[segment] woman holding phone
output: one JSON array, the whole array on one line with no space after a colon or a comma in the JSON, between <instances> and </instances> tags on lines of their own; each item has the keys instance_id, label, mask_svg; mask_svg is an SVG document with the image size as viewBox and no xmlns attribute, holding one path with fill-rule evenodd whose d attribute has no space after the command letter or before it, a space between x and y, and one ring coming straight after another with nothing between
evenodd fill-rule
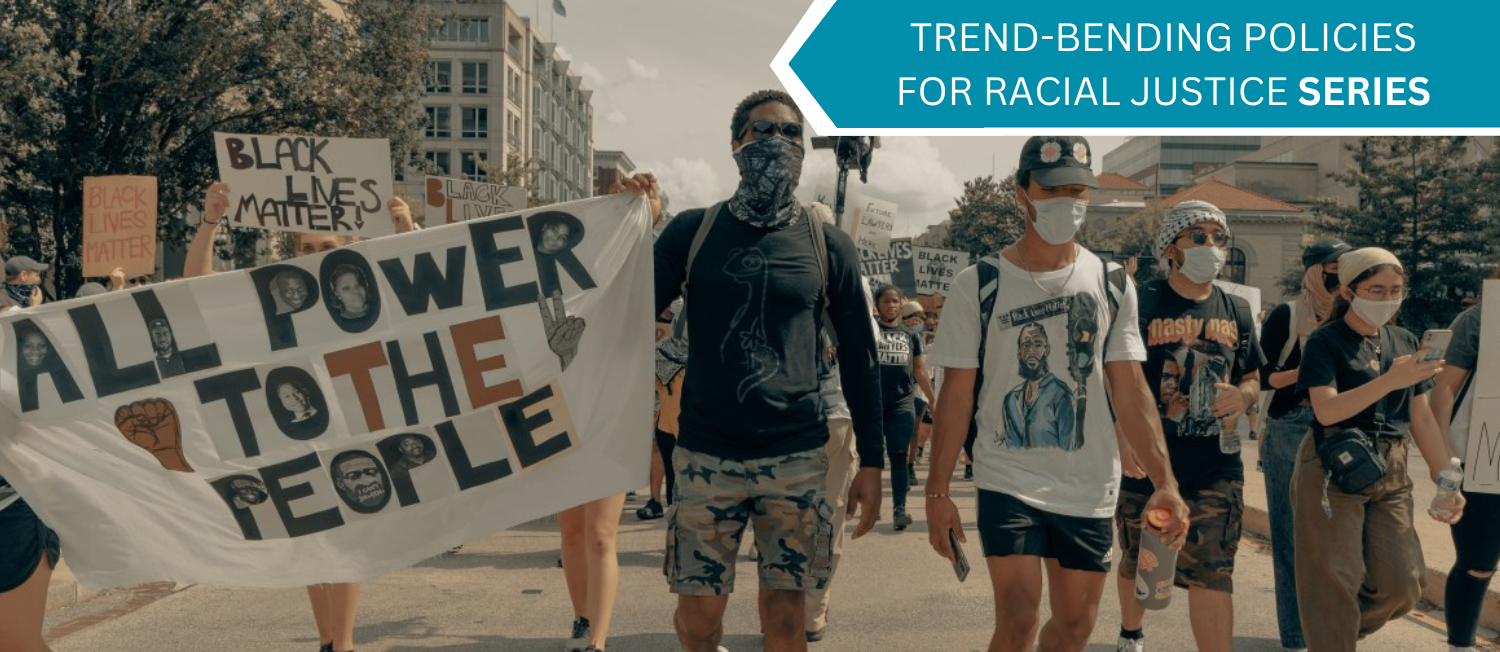
<instances>
[{"instance_id":1,"label":"woman holding phone","mask_svg":"<svg viewBox=\"0 0 1500 652\"><path fill-rule=\"evenodd\" d=\"M1475 649L1475 635L1490 582L1500 560L1500 494L1461 491L1466 517L1450 527L1455 549L1455 563L1449 572L1445 590L1445 608L1450 650L1467 652ZM1456 457L1463 458L1468 448L1469 425L1473 407L1470 383L1473 371L1477 368L1481 329L1481 305L1475 305L1459 315L1451 326L1451 341L1446 352L1446 365L1436 380L1431 399L1432 408L1441 432L1448 433L1451 449ZM1491 277L1500 276L1500 266Z\"/></svg>"},{"instance_id":2,"label":"woman holding phone","mask_svg":"<svg viewBox=\"0 0 1500 652\"><path fill-rule=\"evenodd\" d=\"M1424 565L1413 519L1412 481L1408 473L1408 438L1414 441L1426 460L1446 460L1451 456L1428 403L1433 378L1442 371L1442 360L1425 361L1414 334L1392 323L1407 290L1404 269L1395 255L1379 247L1351 251L1340 258L1338 295L1327 321L1307 339L1297 385L1308 393L1315 417L1311 435L1300 444L1291 490L1296 525L1296 582L1302 622L1318 624L1304 631L1309 648L1321 652L1355 652L1357 641L1410 611L1420 597ZM1461 498L1450 520L1462 514ZM1436 482L1439 468L1432 468L1431 481Z\"/></svg>"}]
</instances>

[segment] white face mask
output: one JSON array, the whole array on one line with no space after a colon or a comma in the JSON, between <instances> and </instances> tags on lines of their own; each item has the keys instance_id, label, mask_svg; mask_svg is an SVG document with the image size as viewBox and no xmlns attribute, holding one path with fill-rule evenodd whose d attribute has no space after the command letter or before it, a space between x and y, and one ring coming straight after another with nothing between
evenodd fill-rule
<instances>
[{"instance_id":1,"label":"white face mask","mask_svg":"<svg viewBox=\"0 0 1500 652\"><path fill-rule=\"evenodd\" d=\"M1379 327L1387 324L1400 308L1402 300L1388 301L1374 301L1355 296L1351 303L1351 309L1363 320L1373 326Z\"/></svg>"},{"instance_id":2,"label":"white face mask","mask_svg":"<svg viewBox=\"0 0 1500 652\"><path fill-rule=\"evenodd\" d=\"M1062 245L1071 241L1084 223L1088 203L1084 200L1066 197L1054 198L1033 201L1027 196L1035 210L1034 226L1039 236L1051 245Z\"/></svg>"},{"instance_id":3,"label":"white face mask","mask_svg":"<svg viewBox=\"0 0 1500 652\"><path fill-rule=\"evenodd\" d=\"M1215 279L1227 261L1227 252L1217 247L1207 246L1200 246L1183 250L1184 260L1179 270L1189 280L1196 284L1203 284L1208 283Z\"/></svg>"}]
</instances>

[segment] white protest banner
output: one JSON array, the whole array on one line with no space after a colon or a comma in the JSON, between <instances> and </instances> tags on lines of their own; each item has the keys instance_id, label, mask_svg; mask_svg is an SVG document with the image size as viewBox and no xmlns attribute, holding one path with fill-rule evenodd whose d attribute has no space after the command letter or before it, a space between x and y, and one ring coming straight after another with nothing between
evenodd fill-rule
<instances>
[{"instance_id":1,"label":"white protest banner","mask_svg":"<svg viewBox=\"0 0 1500 652\"><path fill-rule=\"evenodd\" d=\"M0 314L0 406L0 471L67 542L69 565L86 588L164 581L264 588L363 580L425 560L468 540L646 483L651 432L652 274L648 204L634 195L614 195L378 239L246 270L116 292Z\"/></svg>"},{"instance_id":2,"label":"white protest banner","mask_svg":"<svg viewBox=\"0 0 1500 652\"><path fill-rule=\"evenodd\" d=\"M1214 284L1227 294L1245 299L1251 311L1250 320L1256 330L1254 336L1259 339L1261 325L1260 320L1256 318L1261 308L1261 301L1262 293L1260 288L1231 282L1223 280L1215 280Z\"/></svg>"},{"instance_id":3,"label":"white protest banner","mask_svg":"<svg viewBox=\"0 0 1500 652\"><path fill-rule=\"evenodd\" d=\"M83 275L89 277L109 276L117 266L128 274L153 274L156 270L157 228L157 178L152 176L84 177L83 224Z\"/></svg>"},{"instance_id":4,"label":"white protest banner","mask_svg":"<svg viewBox=\"0 0 1500 652\"><path fill-rule=\"evenodd\" d=\"M951 283L958 272L969 266L969 254L965 252L916 246L912 247L916 295L949 294Z\"/></svg>"},{"instance_id":5,"label":"white protest banner","mask_svg":"<svg viewBox=\"0 0 1500 652\"><path fill-rule=\"evenodd\" d=\"M361 139L282 135L251 135L214 133L220 178L229 188L229 210L225 219L233 226L282 231L311 232L368 237L393 234L394 230L387 204L393 195L392 166L389 142L384 139Z\"/></svg>"},{"instance_id":6,"label":"white protest banner","mask_svg":"<svg viewBox=\"0 0 1500 652\"><path fill-rule=\"evenodd\" d=\"M1478 361L1468 388L1472 408L1468 426L1468 445L1464 453L1465 467L1464 491L1500 494L1500 345L1500 281L1488 280L1484 282L1481 308L1481 329Z\"/></svg>"},{"instance_id":7,"label":"white protest banner","mask_svg":"<svg viewBox=\"0 0 1500 652\"><path fill-rule=\"evenodd\" d=\"M429 176L425 180L425 205L430 209L437 209L437 213L428 212L428 225L449 224L494 215L524 210L527 202L527 192L525 188L504 186L475 181ZM439 215L443 217L441 221L433 219Z\"/></svg>"}]
</instances>

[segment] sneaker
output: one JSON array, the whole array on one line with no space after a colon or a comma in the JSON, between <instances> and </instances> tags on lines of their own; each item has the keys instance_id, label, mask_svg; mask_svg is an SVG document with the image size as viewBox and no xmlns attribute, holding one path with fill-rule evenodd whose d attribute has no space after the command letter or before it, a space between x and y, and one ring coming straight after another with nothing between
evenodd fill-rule
<instances>
[{"instance_id":1,"label":"sneaker","mask_svg":"<svg viewBox=\"0 0 1500 652\"><path fill-rule=\"evenodd\" d=\"M824 638L824 630L819 630L817 631L806 631L806 641L810 643L819 642Z\"/></svg>"},{"instance_id":2,"label":"sneaker","mask_svg":"<svg viewBox=\"0 0 1500 652\"><path fill-rule=\"evenodd\" d=\"M1121 636L1117 641L1117 652L1145 652L1144 643L1143 639L1128 639Z\"/></svg>"},{"instance_id":3,"label":"sneaker","mask_svg":"<svg viewBox=\"0 0 1500 652\"><path fill-rule=\"evenodd\" d=\"M583 652L605 652L603 649L591 644L585 648Z\"/></svg>"},{"instance_id":4,"label":"sneaker","mask_svg":"<svg viewBox=\"0 0 1500 652\"><path fill-rule=\"evenodd\" d=\"M894 511L893 522L893 526L896 531L903 531L913 523L913 519L909 515L904 509L898 509Z\"/></svg>"},{"instance_id":5,"label":"sneaker","mask_svg":"<svg viewBox=\"0 0 1500 652\"><path fill-rule=\"evenodd\" d=\"M333 652L333 642L323 644L319 649L319 652Z\"/></svg>"},{"instance_id":6,"label":"sneaker","mask_svg":"<svg viewBox=\"0 0 1500 652\"><path fill-rule=\"evenodd\" d=\"M652 520L664 518L664 511L660 502L654 499L650 499L645 506L636 510L636 515L639 520Z\"/></svg>"},{"instance_id":7,"label":"sneaker","mask_svg":"<svg viewBox=\"0 0 1500 652\"><path fill-rule=\"evenodd\" d=\"M973 481L973 469L972 465L966 465L964 470L963 479L967 481Z\"/></svg>"},{"instance_id":8,"label":"sneaker","mask_svg":"<svg viewBox=\"0 0 1500 652\"><path fill-rule=\"evenodd\" d=\"M1455 646L1450 645L1449 650L1452 652L1475 652L1476 647L1472 646L1463 647Z\"/></svg>"},{"instance_id":9,"label":"sneaker","mask_svg":"<svg viewBox=\"0 0 1500 652\"><path fill-rule=\"evenodd\" d=\"M590 627L588 619L583 617L579 617L573 622L570 638L564 642L563 647L564 652L583 652L588 646L587 642L590 632Z\"/></svg>"}]
</instances>

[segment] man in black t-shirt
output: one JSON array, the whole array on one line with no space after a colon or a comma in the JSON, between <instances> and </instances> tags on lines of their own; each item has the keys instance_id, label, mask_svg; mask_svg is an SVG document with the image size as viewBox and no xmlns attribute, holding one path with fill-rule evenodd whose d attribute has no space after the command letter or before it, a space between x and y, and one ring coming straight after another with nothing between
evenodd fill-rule
<instances>
[{"instance_id":1,"label":"man in black t-shirt","mask_svg":"<svg viewBox=\"0 0 1500 652\"><path fill-rule=\"evenodd\" d=\"M1254 334L1252 309L1244 299L1226 294L1212 283L1226 262L1230 233L1224 213L1208 202L1186 201L1169 208L1156 244L1157 257L1170 262L1171 276L1148 284L1140 290L1140 329L1147 346L1146 377L1156 399L1174 475L1191 510L1190 530L1177 564L1176 583L1192 592L1190 615L1199 651L1228 652L1232 649L1232 576L1243 508L1244 474L1235 422L1257 404L1262 354ZM1150 480L1124 478L1116 520L1123 554L1118 581L1123 627L1117 649L1133 652L1143 651L1142 632L1143 606L1134 598L1143 511L1153 490Z\"/></svg>"},{"instance_id":2,"label":"man in black t-shirt","mask_svg":"<svg viewBox=\"0 0 1500 652\"><path fill-rule=\"evenodd\" d=\"M826 327L835 338L840 381L851 413L860 465L849 492L849 504L866 510L853 536L862 536L878 519L883 452L880 384L874 336L853 241L836 228L811 219L794 198L804 152L803 117L788 94L779 91L759 91L737 106L730 125L731 147L742 178L733 198L708 210L684 210L668 223L654 246L656 314L686 291L685 312L690 333L674 469L681 480L669 516L665 569L671 589L679 598L675 624L680 641L689 652L715 652L722 635L722 621L745 526L753 521L759 551L760 611L767 648L792 649L805 645L803 590L824 588L832 571L833 503L826 494L828 428L820 398L821 329Z\"/></svg>"}]
</instances>

